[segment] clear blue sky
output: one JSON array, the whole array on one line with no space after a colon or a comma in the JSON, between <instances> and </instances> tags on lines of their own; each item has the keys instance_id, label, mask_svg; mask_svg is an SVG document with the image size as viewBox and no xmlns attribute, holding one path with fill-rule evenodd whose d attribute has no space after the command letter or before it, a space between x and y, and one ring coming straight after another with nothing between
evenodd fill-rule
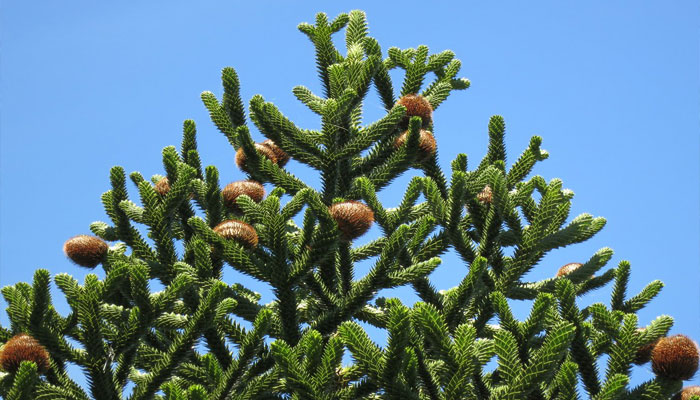
<instances>
[{"instance_id":1,"label":"clear blue sky","mask_svg":"<svg viewBox=\"0 0 700 400\"><path fill-rule=\"evenodd\" d=\"M404 48L426 43L433 52L451 48L463 62L462 75L472 80L472 88L455 94L435 113L435 130L442 165L446 168L457 153L465 152L473 168L485 153L487 119L496 113L506 117L509 164L520 154L533 134L541 135L551 156L534 171L548 180L558 176L575 194L571 216L585 212L608 218L607 228L589 242L549 254L531 274L532 280L552 276L560 265L588 259L595 250L608 246L616 251L610 267L625 259L632 263L632 295L653 279L663 280L667 287L640 315L641 326L663 313L676 319L673 331L700 339L700 182L698 22L700 7L693 1L496 2L501 5L454 2L309 1L305 2L261 1L151 2L37 1L4 1L1 7L0 234L0 286L31 280L35 268L71 273L81 281L86 271L72 265L61 253L62 243L71 236L88 232L91 221L106 219L99 196L109 188L108 171L113 164L149 176L163 173L160 152L165 145L180 145L182 120L190 118L197 122L201 157L205 165L218 165L223 184L244 177L233 164L233 151L210 121L198 95L205 89L220 94L219 70L230 65L239 72L245 102L259 92L304 128L316 128L321 123L292 96L291 88L301 83L319 92L311 43L295 28L300 21L313 22L315 13L322 10L332 16L358 8L367 11L372 34L385 50L392 46ZM466 269L451 255L432 277L440 289L451 287ZM411 173L380 195L386 206L395 206ZM610 287L585 297L580 305L609 301ZM369 100L365 122L380 116L378 102ZM650 367L634 370L635 383L651 376ZM296 163L289 166L304 179L313 178ZM410 304L416 299L407 291L394 291ZM268 289L245 281L270 300ZM54 300L65 310L62 294L54 290ZM518 314L523 316L529 307L515 304ZM373 331L374 338L382 343L384 334ZM229 272L228 281L239 277ZM3 311L0 322L8 324Z\"/></svg>"}]
</instances>

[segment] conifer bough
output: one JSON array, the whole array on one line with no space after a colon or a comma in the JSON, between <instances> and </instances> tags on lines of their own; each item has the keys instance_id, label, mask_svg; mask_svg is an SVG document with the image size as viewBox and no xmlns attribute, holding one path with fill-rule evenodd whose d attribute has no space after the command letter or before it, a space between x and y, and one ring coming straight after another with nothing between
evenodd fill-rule
<instances>
[{"instance_id":1,"label":"conifer bough","mask_svg":"<svg viewBox=\"0 0 700 400\"><path fill-rule=\"evenodd\" d=\"M130 199L125 171L115 166L109 173L111 188L100 197L109 221L90 224L94 236L68 240L65 254L80 265L103 268L105 277L58 274L52 280L65 297L70 310L61 314L52 303L49 271L37 269L33 282L3 287L11 326L1 328L0 396L6 399L140 400L309 399L597 399L687 399L698 391L681 385L697 371L697 348L690 338L667 337L673 322L669 315L641 322L637 315L664 287L656 280L637 294L627 293L631 267L625 260L608 267L613 251L605 247L584 260L573 260L552 278L530 282L527 274L535 268L555 268L543 258L551 251L588 240L605 226L605 220L586 214L570 217L572 194L560 180L531 175L535 165L549 156L536 135L515 162L506 161L504 118L495 115L488 123L489 148L483 160L470 169L466 154L459 154L445 171L437 153L441 135L463 133L439 131L440 106L453 91L469 88L469 81L458 76L462 63L448 50L432 54L427 47L383 49L370 35L363 11L353 11L331 19L321 12L313 24L298 25L315 47L320 94L300 85L291 90L320 120L320 130L301 128L260 95L253 96L246 113L235 69L222 69L223 95L204 92L201 96L213 122L232 146L232 157L248 179L221 188L217 166L203 166L194 121L185 120L180 151L171 146L162 150L163 172L147 180L138 171L128 175L139 197ZM275 300L264 304L260 295L241 284L221 279L228 267L269 286ZM381 195L398 176L411 175L400 202L385 205ZM378 96L386 112L379 120L363 123L363 105L369 96ZM636 386L629 381L634 362L646 363L659 375ZM396 286L413 289L421 301L412 305L381 296ZM450 268L455 287L436 288L429 276L437 268ZM297 162L317 171L320 180L307 183L291 173ZM589 304L579 296L611 284L612 297ZM527 319L517 320L510 305L519 299L533 302ZM361 323L387 332L388 342L375 344ZM345 29L345 49L336 49L332 36ZM440 267L441 256L453 251L459 260ZM395 83L389 71L402 70L404 80ZM85 377L76 376L67 366L77 364ZM365 233L376 222L377 237ZM272 188L266 198L262 185ZM371 265L366 273L357 264Z\"/></svg>"}]
</instances>

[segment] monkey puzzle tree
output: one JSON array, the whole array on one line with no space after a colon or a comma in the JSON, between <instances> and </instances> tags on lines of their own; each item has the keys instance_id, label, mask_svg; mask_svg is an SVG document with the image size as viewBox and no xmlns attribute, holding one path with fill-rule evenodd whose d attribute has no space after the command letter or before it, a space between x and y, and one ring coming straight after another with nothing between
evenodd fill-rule
<instances>
[{"instance_id":1,"label":"monkey puzzle tree","mask_svg":"<svg viewBox=\"0 0 700 400\"><path fill-rule=\"evenodd\" d=\"M81 282L64 273L52 279L66 297L71 311L61 316L51 303L49 271L37 270L32 284L20 283L3 288L12 326L1 328L0 393L6 399L345 399L368 398L423 399L576 399L583 395L598 399L686 399L698 393L697 387L679 390L698 368L698 346L684 335L666 337L673 320L667 315L641 325L636 314L662 289L662 282L654 281L636 295L626 293L631 266L625 261L605 270L613 251L604 247L584 262L567 264L552 278L530 283L524 278L550 251L587 240L603 228L606 220L586 214L569 218L573 192L563 189L561 180L530 176L535 163L548 157L536 136L517 160L507 168L503 118L494 115L488 123L489 146L486 157L471 171L464 153L452 161L448 177L439 165L432 114L453 90L468 89L470 81L457 77L461 64L450 50L431 55L426 45L408 49L390 48L385 59L377 41L369 36L364 13L357 10L331 20L319 13L315 23L298 26L312 41L323 92L316 94L304 86L294 87L293 94L321 119L321 130L301 129L260 95L251 98L247 115L240 97L238 76L232 68L223 69L223 99L207 91L201 95L213 121L235 150L235 162L248 178L221 186L216 166L201 167L194 121L185 121L181 150L166 146L162 154L165 174L146 179L137 171L128 175L140 194L138 203L128 198L126 172L117 166L110 171L111 189L101 197L110 221L90 224L93 235L74 236L64 244L65 254L81 267L105 269L105 280L88 273ZM428 277L448 251L455 251L463 265L449 268L464 271L457 286L438 291ZM223 268L231 268L268 284L276 300L261 305L260 295L238 283L222 281ZM414 174L399 204L384 205L377 195L404 173ZM363 125L362 106L373 85L387 112L378 120ZM319 172L320 189L296 177L284 166L290 158ZM421 301L409 306L397 298L376 297L381 290L403 286L413 287ZM628 384L633 364L650 363L657 377L634 388ZM610 283L614 286L610 300L582 306L576 298ZM382 347L373 342L358 321L388 331L388 341ZM523 321L516 320L509 305L516 300L532 300L530 315ZM87 391L66 374L68 364L80 365L87 378ZM406 72L397 98L389 71L398 68ZM345 28L346 53L336 50L330 36ZM356 263L369 260L374 264L366 275L357 277ZM374 222L380 228L379 238L360 240ZM248 118L267 140L254 143ZM155 281L164 288L156 293L149 288Z\"/></svg>"}]
</instances>

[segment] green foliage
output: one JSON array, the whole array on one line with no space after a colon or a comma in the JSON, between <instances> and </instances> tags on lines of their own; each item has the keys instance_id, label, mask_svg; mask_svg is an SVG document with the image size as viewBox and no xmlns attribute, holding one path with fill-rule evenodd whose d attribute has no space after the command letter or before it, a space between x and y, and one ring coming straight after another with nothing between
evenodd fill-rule
<instances>
[{"instance_id":1,"label":"green foliage","mask_svg":"<svg viewBox=\"0 0 700 400\"><path fill-rule=\"evenodd\" d=\"M317 67L323 90L321 96L300 85L292 89L295 96L322 119L319 130L302 129L259 94L250 100L248 118L240 94L240 80L233 67L222 70L223 99L208 91L201 94L212 120L234 148L245 153L248 177L275 187L260 203L244 193L236 199L236 211L225 206L217 167L201 165L194 120L184 121L180 152L168 146L162 152L164 172L148 181L137 171L129 175L140 199L128 199L125 170L115 166L110 173L111 189L101 197L109 222L93 222L90 231L106 241L115 242L102 265L106 278L88 273L82 283L65 273L53 277L71 309L61 316L52 305L49 271L37 270L32 284L20 283L2 288L11 325L0 329L0 343L22 332L32 335L50 355L50 369L42 373L32 361L24 361L17 371L0 374L0 395L8 399L358 399L362 398L419 399L663 399L679 391L681 383L657 378L630 389L629 378L637 351L669 333L672 317L660 316L640 330L637 313L657 295L664 284L655 280L634 297L627 294L631 267L626 261L605 270L613 251L604 247L568 274L533 282L525 281L529 272L542 266L549 251L588 240L605 226L605 219L585 214L570 218L572 194L560 180L530 176L536 163L548 157L536 135L512 166L507 167L504 118L494 115L488 125L488 153L473 171L468 169L467 156L461 153L451 164L451 176L445 177L436 154L421 158L419 144L422 119L406 117L407 107L398 106L389 71L397 67L405 72L399 95L421 94L435 110L453 90L468 89L470 81L456 77L462 64L450 50L432 54L425 45L407 49L389 48L386 59L369 31L364 12L354 11L331 20L321 12L314 23L298 25L315 46ZM361 200L371 209L381 234L363 245L344 239L328 207L343 200ZM247 120L290 157L318 171L322 186L318 191L257 151ZM222 268L232 268L270 286L276 299L263 305L258 294L237 283L222 282ZM259 240L255 248L217 233L216 225L231 218L251 225ZM456 286L438 292L429 279L446 251L455 251L461 262L443 267L454 271ZM378 121L362 124L362 106L373 84L387 111ZM385 206L378 193L405 173L414 173L398 205ZM382 290L401 286L412 287L422 300L412 306L378 296ZM580 305L579 296L613 282L610 304ZM532 300L530 314L521 322L510 309L515 300ZM80 365L87 379L87 391L66 374L67 364ZM385 346L373 342L363 325L386 331L388 338ZM345 28L345 55L336 49L331 35ZM373 264L365 276L359 276L356 263L365 260ZM408 137L400 148L395 141L408 122ZM166 177L170 188L165 194L153 186ZM156 293L150 288L157 280L164 288Z\"/></svg>"}]
</instances>

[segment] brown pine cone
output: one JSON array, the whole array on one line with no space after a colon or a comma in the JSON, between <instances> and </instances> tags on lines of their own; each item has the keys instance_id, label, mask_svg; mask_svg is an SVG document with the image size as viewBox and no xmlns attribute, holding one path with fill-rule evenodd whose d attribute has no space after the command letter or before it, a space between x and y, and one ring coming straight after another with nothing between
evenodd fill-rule
<instances>
[{"instance_id":1,"label":"brown pine cone","mask_svg":"<svg viewBox=\"0 0 700 400\"><path fill-rule=\"evenodd\" d=\"M247 195L254 201L259 203L263 199L265 192L263 185L257 181L251 180L244 180L230 183L224 187L221 193L225 206L234 211L241 212L241 211L236 202L237 198L242 195Z\"/></svg>"},{"instance_id":2,"label":"brown pine cone","mask_svg":"<svg viewBox=\"0 0 700 400\"><path fill-rule=\"evenodd\" d=\"M371 226L374 221L374 215L371 209L366 205L358 201L352 200L334 204L329 208L329 212L332 217L337 223L342 235L344 239L349 240L355 239L364 234Z\"/></svg>"},{"instance_id":3,"label":"brown pine cone","mask_svg":"<svg viewBox=\"0 0 700 400\"><path fill-rule=\"evenodd\" d=\"M661 338L653 349L651 357L653 372L657 375L668 379L681 380L690 380L698 370L698 364L700 360L697 344L685 335L675 335L673 336Z\"/></svg>"},{"instance_id":4,"label":"brown pine cone","mask_svg":"<svg viewBox=\"0 0 700 400\"><path fill-rule=\"evenodd\" d=\"M432 114L433 110L431 105L425 97L417 94L409 94L402 97L398 100L397 104L406 107L406 114L400 125L404 128L408 127L409 122L411 117L416 116L421 118L423 127L428 127L432 122Z\"/></svg>"},{"instance_id":5,"label":"brown pine cone","mask_svg":"<svg viewBox=\"0 0 700 400\"><path fill-rule=\"evenodd\" d=\"M244 222L236 220L227 220L217 225L213 230L225 239L232 239L250 248L256 247L258 243L258 236L253 226Z\"/></svg>"},{"instance_id":6,"label":"brown pine cone","mask_svg":"<svg viewBox=\"0 0 700 400\"><path fill-rule=\"evenodd\" d=\"M19 368L22 361L31 361L35 363L39 372L44 373L49 369L50 363L50 357L48 352L45 347L40 344L36 339L29 335L22 333L12 337L2 347L0 351L0 366L3 370L14 374Z\"/></svg>"},{"instance_id":7,"label":"brown pine cone","mask_svg":"<svg viewBox=\"0 0 700 400\"><path fill-rule=\"evenodd\" d=\"M108 244L98 237L87 235L78 235L67 240L64 244L63 249L65 254L77 265L88 268L94 268L103 261L109 248Z\"/></svg>"}]
</instances>

